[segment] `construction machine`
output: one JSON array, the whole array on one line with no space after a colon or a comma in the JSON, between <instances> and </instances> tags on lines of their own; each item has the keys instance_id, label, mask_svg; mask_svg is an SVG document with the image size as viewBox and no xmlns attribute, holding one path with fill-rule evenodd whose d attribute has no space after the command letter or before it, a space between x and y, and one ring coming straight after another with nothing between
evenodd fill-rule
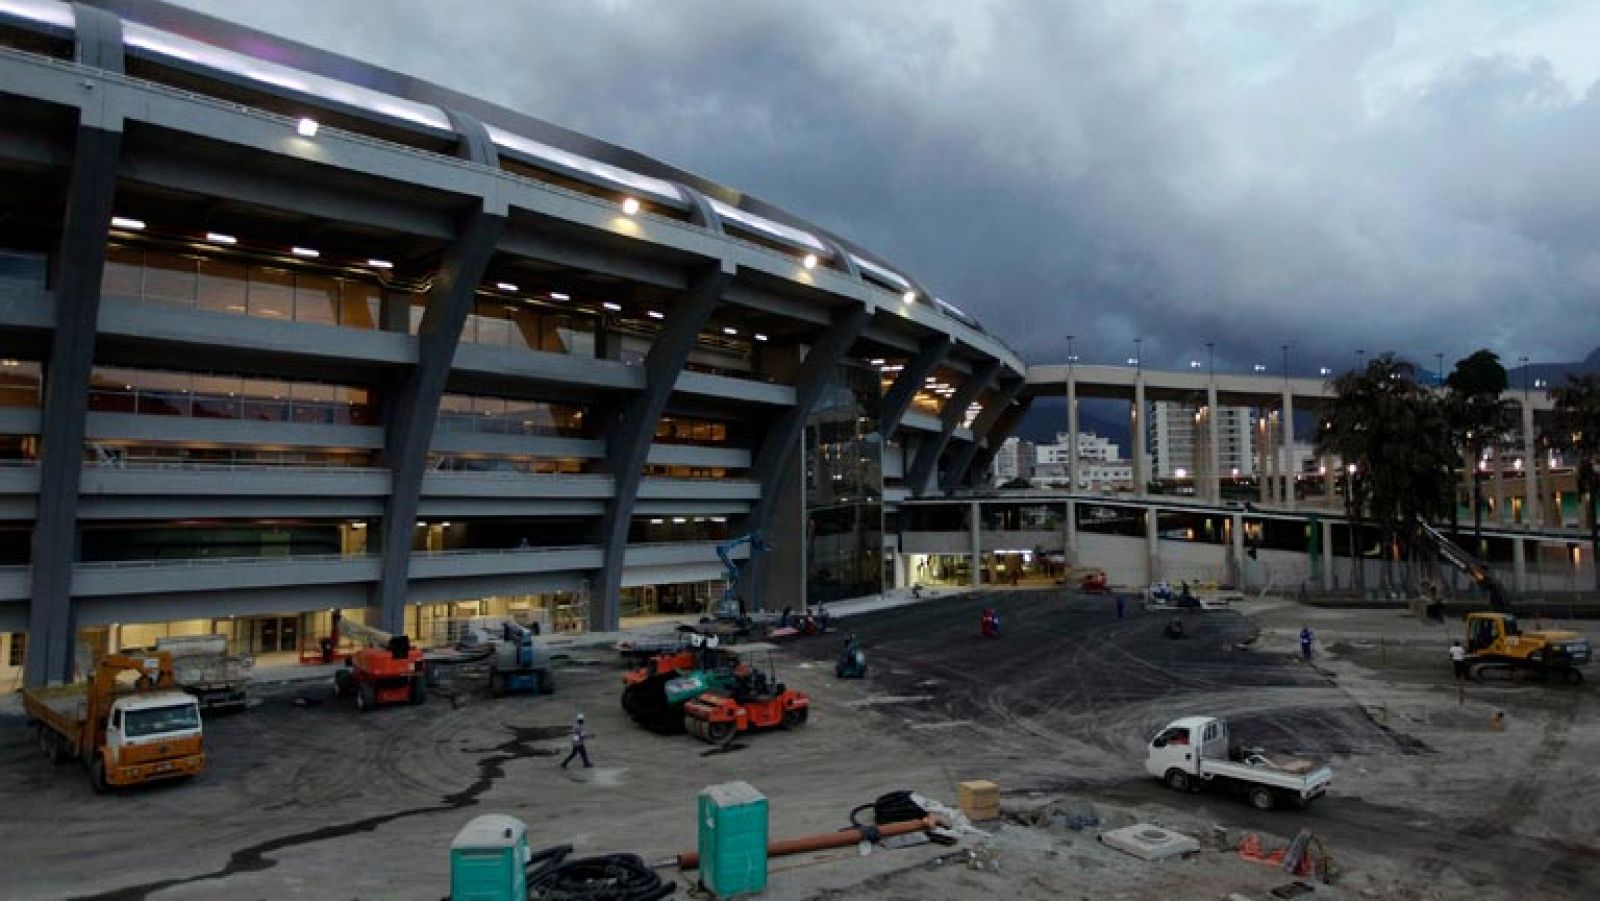
<instances>
[{"instance_id":1,"label":"construction machine","mask_svg":"<svg viewBox=\"0 0 1600 901\"><path fill-rule=\"evenodd\" d=\"M1523 631L1509 608L1504 588L1485 565L1427 523L1418 521L1420 533L1442 558L1472 579L1487 595L1492 611L1470 613L1467 618L1467 660L1469 677L1476 680L1514 678L1522 674L1557 678L1570 684L1583 681L1582 667L1588 664L1592 655L1590 641L1572 630L1547 630Z\"/></svg>"},{"instance_id":2,"label":"construction machine","mask_svg":"<svg viewBox=\"0 0 1600 901\"><path fill-rule=\"evenodd\" d=\"M685 730L706 742L719 745L727 744L740 732L778 727L797 728L808 721L810 701L807 694L791 689L766 672L742 663L734 669L732 684L726 689L706 692L683 704Z\"/></svg>"},{"instance_id":3,"label":"construction machine","mask_svg":"<svg viewBox=\"0 0 1600 901\"><path fill-rule=\"evenodd\" d=\"M340 697L354 697L358 710L369 711L381 705L404 702L421 705L427 699L426 665L422 651L413 647L407 636L390 634L381 630L341 618L336 624L333 639L336 646L340 633L364 645L346 658L344 667L334 673L335 693Z\"/></svg>"},{"instance_id":4,"label":"construction machine","mask_svg":"<svg viewBox=\"0 0 1600 901\"><path fill-rule=\"evenodd\" d=\"M41 748L56 764L75 757L88 769L93 790L101 793L111 788L196 775L204 769L205 759L200 709L196 698L178 689L170 653L160 652L140 655L112 654L100 658L88 683L23 690L23 705Z\"/></svg>"},{"instance_id":5,"label":"construction machine","mask_svg":"<svg viewBox=\"0 0 1600 901\"><path fill-rule=\"evenodd\" d=\"M488 687L491 695L500 696L509 693L537 692L541 694L554 693L554 682L549 649L532 629L510 618L490 619L472 621L462 645L470 647L488 647Z\"/></svg>"},{"instance_id":6,"label":"construction machine","mask_svg":"<svg viewBox=\"0 0 1600 901\"><path fill-rule=\"evenodd\" d=\"M740 665L738 655L722 647L719 635L688 631L678 649L657 654L640 666L625 672L621 701L624 709L634 721L655 732L666 734L681 731L685 723L682 713L682 705L706 692L732 685L734 669Z\"/></svg>"}]
</instances>

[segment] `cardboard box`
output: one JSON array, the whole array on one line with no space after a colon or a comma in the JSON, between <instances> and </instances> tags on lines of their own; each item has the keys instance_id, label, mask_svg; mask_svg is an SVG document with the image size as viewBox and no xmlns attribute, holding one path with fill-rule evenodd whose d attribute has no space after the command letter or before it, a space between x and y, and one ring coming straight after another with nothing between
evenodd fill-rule
<instances>
[{"instance_id":1,"label":"cardboard box","mask_svg":"<svg viewBox=\"0 0 1600 901\"><path fill-rule=\"evenodd\" d=\"M998 787L995 783L985 780L976 780L958 783L958 807L972 821L991 820L998 817L1000 800Z\"/></svg>"}]
</instances>

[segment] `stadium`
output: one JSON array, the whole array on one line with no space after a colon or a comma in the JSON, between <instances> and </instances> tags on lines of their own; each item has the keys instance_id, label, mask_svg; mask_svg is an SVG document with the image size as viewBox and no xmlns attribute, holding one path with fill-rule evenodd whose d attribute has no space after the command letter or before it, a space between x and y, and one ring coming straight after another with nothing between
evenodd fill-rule
<instances>
[{"instance_id":1,"label":"stadium","mask_svg":"<svg viewBox=\"0 0 1600 901\"><path fill-rule=\"evenodd\" d=\"M0 680L67 681L80 654L148 645L160 636L219 632L259 660L300 654L328 633L334 612L433 643L470 615L515 615L554 630L613 630L626 620L702 611L722 590L718 545L759 533L769 549L754 559L741 547L747 603L771 609L875 594L893 586L897 504L971 483L1022 412L1025 365L1004 343L893 261L759 199L644 156L432 84L161 3L0 0L0 88L6 96L0 175L6 197L0 252Z\"/></svg>"}]
</instances>

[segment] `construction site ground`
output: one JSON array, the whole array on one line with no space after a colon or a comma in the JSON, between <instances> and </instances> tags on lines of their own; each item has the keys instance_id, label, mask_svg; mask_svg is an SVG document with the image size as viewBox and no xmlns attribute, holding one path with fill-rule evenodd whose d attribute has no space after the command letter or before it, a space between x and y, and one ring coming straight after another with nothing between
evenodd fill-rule
<instances>
[{"instance_id":1,"label":"construction site ground","mask_svg":"<svg viewBox=\"0 0 1600 901\"><path fill-rule=\"evenodd\" d=\"M0 707L0 836L10 861L3 894L9 899L440 899L448 893L448 842L478 813L505 812L526 821L536 847L572 842L580 853L630 851L655 860L695 846L694 798L704 786L740 778L767 794L773 838L833 831L845 825L850 808L904 787L954 805L958 781L986 778L1001 785L1003 814L952 848L924 845L860 856L856 848L772 860L767 896L780 899L1151 898L1261 898L1295 879L1233 850L1246 833L1281 842L1308 826L1332 857L1334 878L1305 897L1407 899L1589 899L1600 897L1600 699L1593 681L1577 687L1528 683L1456 686L1446 651L1461 624L1425 625L1399 611L1309 609L1285 600L1249 600L1234 612L1185 614L1186 638L1163 637L1168 614L1145 613L1132 603L1120 621L1110 599L1046 589L951 596L837 620L835 633L752 652L756 662L813 696L814 714L805 728L742 736L718 750L686 736L652 736L629 723L618 704L621 669L613 650L573 645L559 659L557 695L490 699L479 681L458 677L419 707L400 706L363 714L333 699L327 678L255 685L250 711L206 719L208 770L193 782L96 797L81 772L45 761L14 702ZM1142 773L1145 741L1165 721L1189 713L1227 716L1237 741L1326 759L1336 771L1330 794L1304 810L1258 811L1230 795L1175 793ZM1203 850L1188 857L1149 863L1097 843L1097 832L1142 821L1199 838ZM836 680L832 664L845 632L855 632L870 658L867 680ZM595 768L558 768L575 711L587 716ZM986 605L1002 612L1002 637L979 638L978 613ZM1317 659L1300 661L1295 637L1304 624L1318 633ZM665 869L688 898L693 877Z\"/></svg>"}]
</instances>

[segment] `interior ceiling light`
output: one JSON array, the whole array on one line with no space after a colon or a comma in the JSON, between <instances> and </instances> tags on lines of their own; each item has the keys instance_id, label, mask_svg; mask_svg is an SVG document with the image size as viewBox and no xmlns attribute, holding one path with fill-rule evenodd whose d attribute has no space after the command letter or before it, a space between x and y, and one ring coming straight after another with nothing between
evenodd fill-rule
<instances>
[{"instance_id":1,"label":"interior ceiling light","mask_svg":"<svg viewBox=\"0 0 1600 901\"><path fill-rule=\"evenodd\" d=\"M146 228L146 223L142 220L126 217L114 216L111 220L111 224L113 228L128 230L142 230Z\"/></svg>"},{"instance_id":2,"label":"interior ceiling light","mask_svg":"<svg viewBox=\"0 0 1600 901\"><path fill-rule=\"evenodd\" d=\"M237 243L237 238L228 234L213 232L206 233L206 240L213 243L228 245L233 245Z\"/></svg>"},{"instance_id":3,"label":"interior ceiling light","mask_svg":"<svg viewBox=\"0 0 1600 901\"><path fill-rule=\"evenodd\" d=\"M497 286L500 290L508 292L514 292L518 291L518 287L516 284L507 282L498 282Z\"/></svg>"},{"instance_id":4,"label":"interior ceiling light","mask_svg":"<svg viewBox=\"0 0 1600 901\"><path fill-rule=\"evenodd\" d=\"M884 358L873 358L869 360L869 364L875 366L883 366L886 362Z\"/></svg>"},{"instance_id":5,"label":"interior ceiling light","mask_svg":"<svg viewBox=\"0 0 1600 901\"><path fill-rule=\"evenodd\" d=\"M303 117L298 120L296 130L300 136L308 138L315 137L319 129L319 123L314 119L307 117Z\"/></svg>"},{"instance_id":6,"label":"interior ceiling light","mask_svg":"<svg viewBox=\"0 0 1600 901\"><path fill-rule=\"evenodd\" d=\"M569 294L551 291L549 295L551 299L558 301L567 301L571 299Z\"/></svg>"},{"instance_id":7,"label":"interior ceiling light","mask_svg":"<svg viewBox=\"0 0 1600 901\"><path fill-rule=\"evenodd\" d=\"M663 313L655 310L651 310L646 312L650 318L658 320L664 320L665 317Z\"/></svg>"},{"instance_id":8,"label":"interior ceiling light","mask_svg":"<svg viewBox=\"0 0 1600 901\"><path fill-rule=\"evenodd\" d=\"M311 248L299 246L295 246L291 248L291 254L295 256L310 259L315 259L320 257L320 252Z\"/></svg>"},{"instance_id":9,"label":"interior ceiling light","mask_svg":"<svg viewBox=\"0 0 1600 901\"><path fill-rule=\"evenodd\" d=\"M726 326L722 328L722 332L726 335L732 336L736 336L738 333L737 329L732 327L726 327Z\"/></svg>"},{"instance_id":10,"label":"interior ceiling light","mask_svg":"<svg viewBox=\"0 0 1600 901\"><path fill-rule=\"evenodd\" d=\"M632 196L624 198L621 205L624 213L630 216L635 215L640 212L641 206L640 202Z\"/></svg>"},{"instance_id":11,"label":"interior ceiling light","mask_svg":"<svg viewBox=\"0 0 1600 901\"><path fill-rule=\"evenodd\" d=\"M764 342L768 341L768 336L763 333L757 333L753 336L756 341L760 342Z\"/></svg>"},{"instance_id":12,"label":"interior ceiling light","mask_svg":"<svg viewBox=\"0 0 1600 901\"><path fill-rule=\"evenodd\" d=\"M387 270L393 268L392 262L381 259L373 258L367 260L367 264L374 268Z\"/></svg>"},{"instance_id":13,"label":"interior ceiling light","mask_svg":"<svg viewBox=\"0 0 1600 901\"><path fill-rule=\"evenodd\" d=\"M813 269L818 265L819 261L818 257L815 254L809 253L805 255L802 261L803 265L806 269Z\"/></svg>"},{"instance_id":14,"label":"interior ceiling light","mask_svg":"<svg viewBox=\"0 0 1600 901\"><path fill-rule=\"evenodd\" d=\"M610 311L619 312L623 309L620 305L613 302L603 302L602 307Z\"/></svg>"}]
</instances>

